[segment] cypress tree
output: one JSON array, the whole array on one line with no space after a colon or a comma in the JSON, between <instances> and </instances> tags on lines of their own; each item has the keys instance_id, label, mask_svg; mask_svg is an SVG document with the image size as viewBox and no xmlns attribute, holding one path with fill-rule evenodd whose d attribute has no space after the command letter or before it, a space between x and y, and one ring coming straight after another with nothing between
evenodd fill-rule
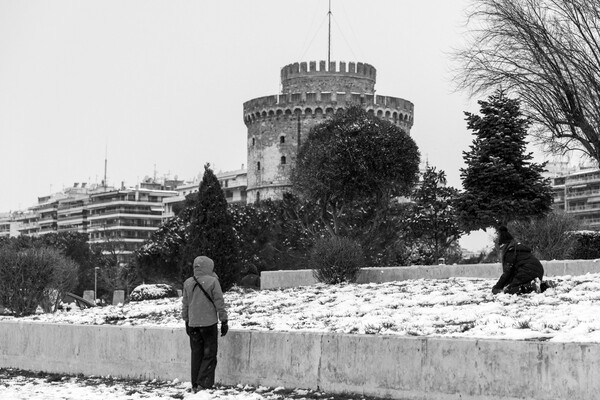
<instances>
[{"instance_id":1,"label":"cypress tree","mask_svg":"<svg viewBox=\"0 0 600 400\"><path fill-rule=\"evenodd\" d=\"M182 272L184 276L190 276L193 272L192 265L194 258L200 255L204 255L212 259L215 265L214 271L218 276L223 290L228 290L236 281L239 268L233 219L228 209L228 205L219 182L209 164L206 163L204 175L199 187L199 191L196 204L189 214L190 221L186 233L186 243L182 260Z\"/></svg>"}]
</instances>

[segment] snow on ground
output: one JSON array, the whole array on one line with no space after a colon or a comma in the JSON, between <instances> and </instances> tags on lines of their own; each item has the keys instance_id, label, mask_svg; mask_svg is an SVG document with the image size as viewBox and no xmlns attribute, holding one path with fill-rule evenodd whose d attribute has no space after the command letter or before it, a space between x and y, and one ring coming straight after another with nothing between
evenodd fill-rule
<instances>
[{"instance_id":1,"label":"snow on ground","mask_svg":"<svg viewBox=\"0 0 600 400\"><path fill-rule=\"evenodd\" d=\"M495 280L474 278L428 279L370 284L319 285L276 290L253 291L235 288L225 294L232 329L257 330L327 332L413 336L488 338L520 340L535 339L562 342L600 342L600 273L578 276L551 277L557 286L539 294L534 293L521 296L490 293ZM123 305L57 312L53 314L40 314L20 319L30 321L81 324L148 325L170 327L184 327L180 315L181 298L133 302ZM1 320L10 320L15 318L4 316Z\"/></svg>"},{"instance_id":2,"label":"snow on ground","mask_svg":"<svg viewBox=\"0 0 600 400\"><path fill-rule=\"evenodd\" d=\"M142 399L147 400L163 399L216 400L282 400L286 399L301 400L351 400L368 399L359 395L335 395L309 390L243 386L231 387L220 386L214 389L202 391L195 394L190 392L191 384L174 381L163 382L154 380L144 382L103 377L67 376L59 374L37 373L13 369L0 369L0 399L5 400L134 400Z\"/></svg>"},{"instance_id":3,"label":"snow on ground","mask_svg":"<svg viewBox=\"0 0 600 400\"><path fill-rule=\"evenodd\" d=\"M255 291L236 288L224 294L230 317L230 327L234 329L253 330L334 332L353 334L379 334L409 336L489 338L518 340L533 339L561 342L600 342L600 274L552 277L557 286L539 294L517 295L491 295L491 288L496 280L471 278L430 279L372 284L319 285L287 289ZM221 387L195 394L188 392L190 382L140 382L98 377L68 376L4 369L0 369L0 399L21 400L90 400L184 399L210 400L357 399L361 396L337 396L299 389L289 390L281 388ZM85 310L73 309L52 314L40 314L18 319L35 322L158 326L183 328L180 309L181 298L129 302L124 305L100 307ZM9 316L0 316L0 320L18 320Z\"/></svg>"}]
</instances>

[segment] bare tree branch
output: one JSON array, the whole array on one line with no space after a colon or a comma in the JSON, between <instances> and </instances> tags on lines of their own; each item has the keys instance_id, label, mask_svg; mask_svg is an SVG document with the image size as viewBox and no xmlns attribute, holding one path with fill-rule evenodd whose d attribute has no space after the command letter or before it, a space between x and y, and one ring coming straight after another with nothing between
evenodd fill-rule
<instances>
[{"instance_id":1,"label":"bare tree branch","mask_svg":"<svg viewBox=\"0 0 600 400\"><path fill-rule=\"evenodd\" d=\"M461 68L456 75L456 85L458 89L467 91L473 96L487 93L499 88L521 99L524 112L536 126L533 131L536 141L551 152L563 152L575 149L583 152L600 163L600 0L478 0L470 10L468 16L469 24L476 26L471 29L472 40L465 48L455 53L455 58Z\"/></svg>"}]
</instances>

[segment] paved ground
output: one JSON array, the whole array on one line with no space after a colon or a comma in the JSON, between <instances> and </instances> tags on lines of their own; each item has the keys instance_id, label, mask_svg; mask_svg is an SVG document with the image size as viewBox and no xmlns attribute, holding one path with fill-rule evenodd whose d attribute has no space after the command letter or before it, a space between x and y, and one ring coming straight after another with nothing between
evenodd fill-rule
<instances>
[{"instance_id":1,"label":"paved ground","mask_svg":"<svg viewBox=\"0 0 600 400\"><path fill-rule=\"evenodd\" d=\"M190 387L189 382L142 381L118 379L110 377L102 377L32 372L15 369L6 369L0 368L0 399L5 400L135 400L139 399L150 400L158 399L223 400L282 400L286 399L301 400L375 400L375 398L356 395L339 395L309 390L259 387L241 386L219 386L214 389L193 394L189 391Z\"/></svg>"}]
</instances>

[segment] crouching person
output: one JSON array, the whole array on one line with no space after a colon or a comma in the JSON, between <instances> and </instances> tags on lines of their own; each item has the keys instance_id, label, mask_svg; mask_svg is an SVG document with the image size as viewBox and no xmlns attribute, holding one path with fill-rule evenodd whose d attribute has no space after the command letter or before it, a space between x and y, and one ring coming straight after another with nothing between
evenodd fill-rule
<instances>
[{"instance_id":1,"label":"crouching person","mask_svg":"<svg viewBox=\"0 0 600 400\"><path fill-rule=\"evenodd\" d=\"M494 286L492 292L495 294L503 292L509 294L522 294L534 292L540 293L542 290L542 282L544 271L542 264L532 253L531 249L527 246L516 241L505 226L501 226L498 231L498 242L501 252L501 260L503 271L502 275Z\"/></svg>"},{"instance_id":2,"label":"crouching person","mask_svg":"<svg viewBox=\"0 0 600 400\"><path fill-rule=\"evenodd\" d=\"M182 317L185 322L186 332L190 338L191 356L191 374L192 390L196 392L201 389L211 388L214 384L217 361L218 339L218 321L221 321L221 337L228 332L228 318L222 291L220 284L214 272L214 262L206 256L200 256L195 258L193 265L194 275L184 282L182 304Z\"/></svg>"}]
</instances>

